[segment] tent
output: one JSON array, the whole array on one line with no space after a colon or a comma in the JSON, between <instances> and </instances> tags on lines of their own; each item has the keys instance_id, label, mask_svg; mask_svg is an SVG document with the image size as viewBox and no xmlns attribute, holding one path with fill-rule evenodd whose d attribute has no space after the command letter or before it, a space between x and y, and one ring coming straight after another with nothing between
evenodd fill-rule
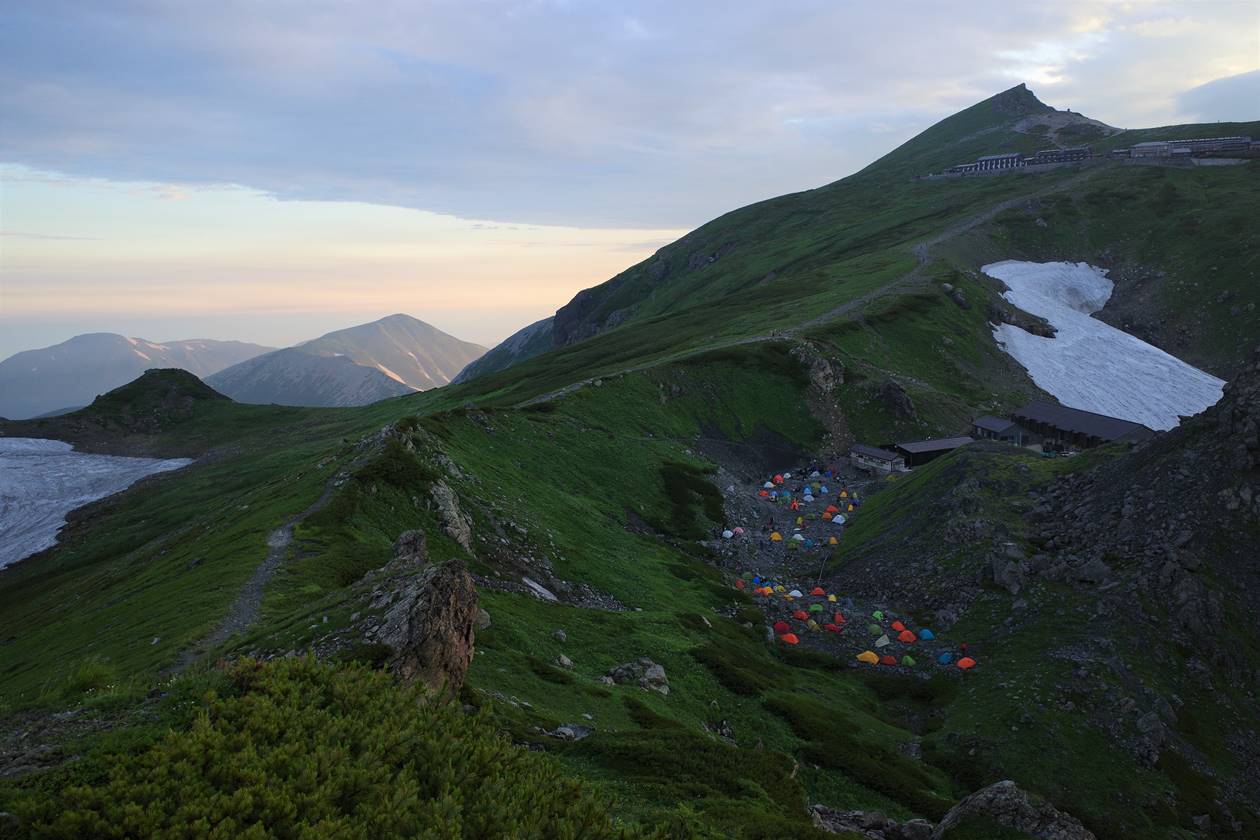
<instances>
[{"instance_id":1,"label":"tent","mask_svg":"<svg viewBox=\"0 0 1260 840\"><path fill-rule=\"evenodd\" d=\"M795 645L799 643L799 639L793 632L780 635L779 639L786 644L791 645Z\"/></svg>"},{"instance_id":2,"label":"tent","mask_svg":"<svg viewBox=\"0 0 1260 840\"><path fill-rule=\"evenodd\" d=\"M834 505L829 505L825 510L826 513L831 514L839 513L840 509Z\"/></svg>"},{"instance_id":3,"label":"tent","mask_svg":"<svg viewBox=\"0 0 1260 840\"><path fill-rule=\"evenodd\" d=\"M741 579L737 579L735 583L736 588L742 590L746 587L745 581Z\"/></svg>"},{"instance_id":4,"label":"tent","mask_svg":"<svg viewBox=\"0 0 1260 840\"><path fill-rule=\"evenodd\" d=\"M781 620L775 622L773 625L773 629L777 636L791 631L790 625L786 622Z\"/></svg>"},{"instance_id":5,"label":"tent","mask_svg":"<svg viewBox=\"0 0 1260 840\"><path fill-rule=\"evenodd\" d=\"M842 624L846 622L846 620L842 613L836 612L833 617L834 622L838 624Z\"/></svg>"},{"instance_id":6,"label":"tent","mask_svg":"<svg viewBox=\"0 0 1260 840\"><path fill-rule=\"evenodd\" d=\"M964 657L957 661L957 667L963 670L968 670L975 667L977 663L972 657Z\"/></svg>"},{"instance_id":7,"label":"tent","mask_svg":"<svg viewBox=\"0 0 1260 840\"><path fill-rule=\"evenodd\" d=\"M849 512L853 512L855 509L854 504L850 503L847 508L848 513Z\"/></svg>"},{"instance_id":8,"label":"tent","mask_svg":"<svg viewBox=\"0 0 1260 840\"><path fill-rule=\"evenodd\" d=\"M875 642L875 647L880 648L884 647L890 644L890 638L885 634L879 637Z\"/></svg>"},{"instance_id":9,"label":"tent","mask_svg":"<svg viewBox=\"0 0 1260 840\"><path fill-rule=\"evenodd\" d=\"M772 481L776 485L780 485L784 483L785 478L782 474L778 474L773 477Z\"/></svg>"},{"instance_id":10,"label":"tent","mask_svg":"<svg viewBox=\"0 0 1260 840\"><path fill-rule=\"evenodd\" d=\"M849 497L848 491L842 489L839 495L839 498L846 499Z\"/></svg>"},{"instance_id":11,"label":"tent","mask_svg":"<svg viewBox=\"0 0 1260 840\"><path fill-rule=\"evenodd\" d=\"M873 635L879 636L883 633L882 629L879 625L875 624L870 624L867 628L868 632Z\"/></svg>"},{"instance_id":12,"label":"tent","mask_svg":"<svg viewBox=\"0 0 1260 840\"><path fill-rule=\"evenodd\" d=\"M827 623L823 625L824 629L830 632L835 633L840 632L840 627L833 623Z\"/></svg>"},{"instance_id":13,"label":"tent","mask_svg":"<svg viewBox=\"0 0 1260 840\"><path fill-rule=\"evenodd\" d=\"M881 622L885 618L884 614L881 610L877 610L871 613L873 618Z\"/></svg>"},{"instance_id":14,"label":"tent","mask_svg":"<svg viewBox=\"0 0 1260 840\"><path fill-rule=\"evenodd\" d=\"M822 596L826 594L825 590L820 587L816 586L810 592L810 596Z\"/></svg>"},{"instance_id":15,"label":"tent","mask_svg":"<svg viewBox=\"0 0 1260 840\"><path fill-rule=\"evenodd\" d=\"M809 549L814 548L815 544L813 540L807 537L804 541L804 548Z\"/></svg>"},{"instance_id":16,"label":"tent","mask_svg":"<svg viewBox=\"0 0 1260 840\"><path fill-rule=\"evenodd\" d=\"M771 481L768 481L763 484L763 489L769 490L774 489L775 484Z\"/></svg>"},{"instance_id":17,"label":"tent","mask_svg":"<svg viewBox=\"0 0 1260 840\"><path fill-rule=\"evenodd\" d=\"M790 473L784 473L783 476L784 479L791 479L793 475L789 472Z\"/></svg>"},{"instance_id":18,"label":"tent","mask_svg":"<svg viewBox=\"0 0 1260 840\"><path fill-rule=\"evenodd\" d=\"M799 542L804 541L805 537L799 533L795 533L792 538L794 542L795 541Z\"/></svg>"},{"instance_id":19,"label":"tent","mask_svg":"<svg viewBox=\"0 0 1260 840\"><path fill-rule=\"evenodd\" d=\"M943 652L937 659L938 663L942 665L948 665L952 662L953 658L953 654L949 652Z\"/></svg>"},{"instance_id":20,"label":"tent","mask_svg":"<svg viewBox=\"0 0 1260 840\"><path fill-rule=\"evenodd\" d=\"M804 597L802 592L798 589L794 589L789 592L790 597L797 598Z\"/></svg>"},{"instance_id":21,"label":"tent","mask_svg":"<svg viewBox=\"0 0 1260 840\"><path fill-rule=\"evenodd\" d=\"M798 609L793 612L792 617L797 620L802 621L807 620L809 616L807 612L803 610Z\"/></svg>"},{"instance_id":22,"label":"tent","mask_svg":"<svg viewBox=\"0 0 1260 840\"><path fill-rule=\"evenodd\" d=\"M897 661L895 657L886 654L880 658L880 664L884 665L893 666L897 665Z\"/></svg>"},{"instance_id":23,"label":"tent","mask_svg":"<svg viewBox=\"0 0 1260 840\"><path fill-rule=\"evenodd\" d=\"M827 495L830 491L826 485L822 485L817 491L822 495Z\"/></svg>"},{"instance_id":24,"label":"tent","mask_svg":"<svg viewBox=\"0 0 1260 840\"><path fill-rule=\"evenodd\" d=\"M806 503L810 503L814 502L814 497L811 493L806 493L803 497L803 501Z\"/></svg>"},{"instance_id":25,"label":"tent","mask_svg":"<svg viewBox=\"0 0 1260 840\"><path fill-rule=\"evenodd\" d=\"M820 477L820 471L814 470L810 472L808 477L812 479Z\"/></svg>"},{"instance_id":26,"label":"tent","mask_svg":"<svg viewBox=\"0 0 1260 840\"><path fill-rule=\"evenodd\" d=\"M934 633L929 629L924 629L919 632L919 638L926 641L935 639Z\"/></svg>"},{"instance_id":27,"label":"tent","mask_svg":"<svg viewBox=\"0 0 1260 840\"><path fill-rule=\"evenodd\" d=\"M774 591L777 592L782 593L786 592L786 588L781 584L774 586Z\"/></svg>"},{"instance_id":28,"label":"tent","mask_svg":"<svg viewBox=\"0 0 1260 840\"><path fill-rule=\"evenodd\" d=\"M807 623L807 627L812 631L817 632L820 628L818 624L815 620L811 619Z\"/></svg>"},{"instance_id":29,"label":"tent","mask_svg":"<svg viewBox=\"0 0 1260 840\"><path fill-rule=\"evenodd\" d=\"M916 665L917 663L915 659L909 655L903 655L901 662L902 666L912 667Z\"/></svg>"},{"instance_id":30,"label":"tent","mask_svg":"<svg viewBox=\"0 0 1260 840\"><path fill-rule=\"evenodd\" d=\"M778 542L782 541L782 535L776 531L771 533L770 538L771 541Z\"/></svg>"},{"instance_id":31,"label":"tent","mask_svg":"<svg viewBox=\"0 0 1260 840\"><path fill-rule=\"evenodd\" d=\"M812 613L817 612L822 612L823 608L821 604L816 603L809 606L808 611Z\"/></svg>"},{"instance_id":32,"label":"tent","mask_svg":"<svg viewBox=\"0 0 1260 840\"><path fill-rule=\"evenodd\" d=\"M832 517L832 513L824 512L821 517L823 521L831 521Z\"/></svg>"},{"instance_id":33,"label":"tent","mask_svg":"<svg viewBox=\"0 0 1260 840\"><path fill-rule=\"evenodd\" d=\"M907 630L903 630L897 637L898 641L902 643L909 644L915 642L917 639L916 635L911 631Z\"/></svg>"},{"instance_id":34,"label":"tent","mask_svg":"<svg viewBox=\"0 0 1260 840\"><path fill-rule=\"evenodd\" d=\"M838 544L838 539L833 535L828 538L828 545L834 546Z\"/></svg>"},{"instance_id":35,"label":"tent","mask_svg":"<svg viewBox=\"0 0 1260 840\"><path fill-rule=\"evenodd\" d=\"M754 575L750 572L745 571L741 576L743 580L749 581L753 581L755 583L759 583L759 580L754 580Z\"/></svg>"},{"instance_id":36,"label":"tent","mask_svg":"<svg viewBox=\"0 0 1260 840\"><path fill-rule=\"evenodd\" d=\"M827 594L827 601L830 603L836 603L837 599L836 595L832 594Z\"/></svg>"},{"instance_id":37,"label":"tent","mask_svg":"<svg viewBox=\"0 0 1260 840\"><path fill-rule=\"evenodd\" d=\"M847 520L845 516L841 512L833 515L832 519L832 523L836 525L844 525Z\"/></svg>"},{"instance_id":38,"label":"tent","mask_svg":"<svg viewBox=\"0 0 1260 840\"><path fill-rule=\"evenodd\" d=\"M734 536L734 532L728 529L722 531L722 537L725 539L730 539Z\"/></svg>"},{"instance_id":39,"label":"tent","mask_svg":"<svg viewBox=\"0 0 1260 840\"><path fill-rule=\"evenodd\" d=\"M763 582L759 575L754 575L752 578L753 583L759 585Z\"/></svg>"},{"instance_id":40,"label":"tent","mask_svg":"<svg viewBox=\"0 0 1260 840\"><path fill-rule=\"evenodd\" d=\"M879 660L879 656L872 651L866 650L856 656L857 660L869 664L878 664Z\"/></svg>"},{"instance_id":41,"label":"tent","mask_svg":"<svg viewBox=\"0 0 1260 840\"><path fill-rule=\"evenodd\" d=\"M891 625L892 629L899 632L905 630L906 628L902 621L896 619Z\"/></svg>"},{"instance_id":42,"label":"tent","mask_svg":"<svg viewBox=\"0 0 1260 840\"><path fill-rule=\"evenodd\" d=\"M739 535L743 535L745 532L745 528L738 526L733 529L734 534Z\"/></svg>"}]
</instances>

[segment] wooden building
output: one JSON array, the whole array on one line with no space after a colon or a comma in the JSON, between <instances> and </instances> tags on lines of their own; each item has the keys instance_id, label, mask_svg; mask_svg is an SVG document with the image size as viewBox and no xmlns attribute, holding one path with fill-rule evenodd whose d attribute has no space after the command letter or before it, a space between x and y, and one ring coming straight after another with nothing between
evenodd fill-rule
<instances>
[{"instance_id":1,"label":"wooden building","mask_svg":"<svg viewBox=\"0 0 1260 840\"><path fill-rule=\"evenodd\" d=\"M914 467L925 464L960 447L973 442L973 438L969 436L956 437L905 442L896 444L894 448L904 459L907 466Z\"/></svg>"},{"instance_id":2,"label":"wooden building","mask_svg":"<svg viewBox=\"0 0 1260 840\"><path fill-rule=\"evenodd\" d=\"M849 453L850 460L853 466L876 472L888 473L906 470L906 464L904 458L901 454L877 447L859 443L852 446Z\"/></svg>"},{"instance_id":3,"label":"wooden building","mask_svg":"<svg viewBox=\"0 0 1260 840\"><path fill-rule=\"evenodd\" d=\"M1004 441L1022 445L1023 441L1023 433L1019 426L1012 419L987 415L976 418L973 422L971 433L973 438Z\"/></svg>"},{"instance_id":4,"label":"wooden building","mask_svg":"<svg viewBox=\"0 0 1260 840\"><path fill-rule=\"evenodd\" d=\"M1134 442L1148 439L1156 433L1142 424L1044 401L1036 400L1014 411L1011 416L1012 420L1025 430L1041 438L1043 446L1082 449L1117 441Z\"/></svg>"}]
</instances>

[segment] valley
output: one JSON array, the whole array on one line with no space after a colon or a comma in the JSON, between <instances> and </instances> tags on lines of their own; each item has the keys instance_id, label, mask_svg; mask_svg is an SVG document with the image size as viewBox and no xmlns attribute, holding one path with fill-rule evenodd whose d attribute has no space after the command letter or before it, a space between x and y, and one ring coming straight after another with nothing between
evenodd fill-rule
<instances>
[{"instance_id":1,"label":"valley","mask_svg":"<svg viewBox=\"0 0 1260 840\"><path fill-rule=\"evenodd\" d=\"M242 404L178 370L153 371L68 416L0 423L2 435L70 441L85 451L193 460L74 512L55 546L0 571L0 808L26 836L61 836L134 818L134 833L164 827L168 798L215 802L244 827L266 810L263 778L288 791L274 763L237 782L256 793L231 801L201 787L239 764L292 749L274 734L280 720L309 733L313 760L342 763L320 728L371 743L372 765L339 790L369 813L421 813L406 776L416 691L381 673L425 673L421 683L457 697L422 713L442 720L426 749L495 757L476 771L530 805L498 810L478 799L491 833L551 836L519 815L544 814L575 837L1172 838L1260 834L1256 692L1260 645L1251 616L1260 594L1253 547L1260 541L1260 315L1256 315L1260 164L1205 168L1067 167L1012 177L916 180L914 175L1029 139L1017 126L1048 109L1021 85L949 118L847 179L722 215L568 304L452 383L340 408ZM847 463L851 444L960 435L979 414L1006 415L1030 399L1069 398L1005 351L993 333L1039 336L1054 322L991 269L1005 261L1097 265L1114 285L1093 316L1191 367L1224 397L1144 444L1110 444L1058 459L996 441L977 441L902 475L872 476ZM217 771L177 781L196 744ZM160 792L150 812L125 815L119 802ZM1219 132L1260 134L1260 124L1240 122ZM518 760L534 781L503 780Z\"/></svg>"}]
</instances>

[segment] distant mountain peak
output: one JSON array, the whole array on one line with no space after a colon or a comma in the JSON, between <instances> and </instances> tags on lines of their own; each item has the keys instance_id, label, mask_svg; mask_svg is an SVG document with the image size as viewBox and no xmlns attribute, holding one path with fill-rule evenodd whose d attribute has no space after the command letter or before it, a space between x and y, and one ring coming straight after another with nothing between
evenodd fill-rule
<instances>
[{"instance_id":1,"label":"distant mountain peak","mask_svg":"<svg viewBox=\"0 0 1260 840\"><path fill-rule=\"evenodd\" d=\"M993 96L988 101L995 112L1009 116L1024 116L1049 112L1055 109L1039 100L1023 81L1014 86Z\"/></svg>"}]
</instances>

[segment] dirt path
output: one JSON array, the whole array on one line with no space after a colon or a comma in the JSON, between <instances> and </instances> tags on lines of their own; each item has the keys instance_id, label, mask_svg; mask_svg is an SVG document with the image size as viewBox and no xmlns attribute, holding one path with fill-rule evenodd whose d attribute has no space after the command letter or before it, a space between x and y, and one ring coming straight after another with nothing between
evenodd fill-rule
<instances>
[{"instance_id":1,"label":"dirt path","mask_svg":"<svg viewBox=\"0 0 1260 840\"><path fill-rule=\"evenodd\" d=\"M822 314L790 328L734 340L704 348L714 350L785 338L794 338L804 331L831 321L860 309L878 298L906 291L915 286L928 284L922 270L930 262L932 249L940 244L970 231L994 218L1000 213L1047 194L1071 188L1092 175L1093 170L1085 170L1068 179L1035 192L1000 202L950 225L934 236L912 245L911 250L916 260L915 268L889 283L842 304ZM655 367L668 360L655 360L576 382L556 390L533 397L518 404L518 408L559 399L593 383L599 379L606 379Z\"/></svg>"},{"instance_id":2,"label":"dirt path","mask_svg":"<svg viewBox=\"0 0 1260 840\"><path fill-rule=\"evenodd\" d=\"M270 532L267 538L267 553L215 629L179 654L175 663L161 673L166 677L182 672L207 651L214 649L233 636L247 631L259 619L265 587L288 554L296 524L327 506L339 485L338 481L355 465L355 461L329 478L319 498L305 509L291 516L279 527Z\"/></svg>"}]
</instances>

